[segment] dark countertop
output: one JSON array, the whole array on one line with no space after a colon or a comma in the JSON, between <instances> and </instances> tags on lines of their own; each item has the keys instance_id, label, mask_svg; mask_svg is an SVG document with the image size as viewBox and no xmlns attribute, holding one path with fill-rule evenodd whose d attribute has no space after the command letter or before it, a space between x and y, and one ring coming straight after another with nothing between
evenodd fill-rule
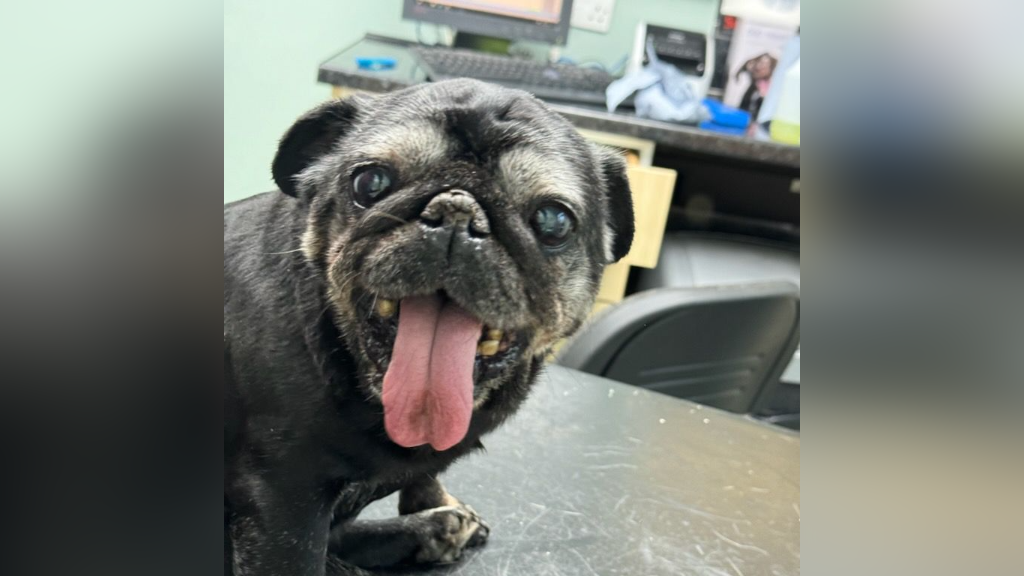
<instances>
[{"instance_id":1,"label":"dark countertop","mask_svg":"<svg viewBox=\"0 0 1024 576\"><path fill-rule=\"evenodd\" d=\"M656 142L658 146L688 152L718 156L799 170L800 148L760 139L718 134L683 125L637 118L629 113L609 113L602 109L565 104L552 104L552 107L580 128L627 135ZM372 35L367 37L343 50L320 65L317 80L329 84L370 91L389 91L427 81L426 76L408 52L407 47L415 43ZM394 57L398 63L394 69L376 72L357 69L354 58L361 57Z\"/></svg>"},{"instance_id":2,"label":"dark countertop","mask_svg":"<svg viewBox=\"0 0 1024 576\"><path fill-rule=\"evenodd\" d=\"M674 576L684 574L727 576L798 575L800 570L799 435L794 432L656 393L551 365L540 377L528 402L505 426L483 440L488 450L456 463L441 479L452 494L474 507L492 526L490 541L482 548L468 551L459 563L397 574L523 575ZM363 517L380 518L396 514L396 495L371 505Z\"/></svg>"}]
</instances>

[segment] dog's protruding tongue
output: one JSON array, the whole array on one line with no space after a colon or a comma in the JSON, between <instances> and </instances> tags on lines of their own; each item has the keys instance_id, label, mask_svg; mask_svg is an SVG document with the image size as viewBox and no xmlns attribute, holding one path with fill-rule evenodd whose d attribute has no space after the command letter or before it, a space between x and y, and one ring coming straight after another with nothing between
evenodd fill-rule
<instances>
[{"instance_id":1,"label":"dog's protruding tongue","mask_svg":"<svg viewBox=\"0 0 1024 576\"><path fill-rule=\"evenodd\" d=\"M438 295L405 298L400 302L399 325L389 367L383 381L382 399L384 406L386 432L395 443L405 447L413 447L428 443L436 450L445 450L459 443L467 432L472 414L473 394L473 371L477 345L483 324L451 301L443 302Z\"/></svg>"}]
</instances>

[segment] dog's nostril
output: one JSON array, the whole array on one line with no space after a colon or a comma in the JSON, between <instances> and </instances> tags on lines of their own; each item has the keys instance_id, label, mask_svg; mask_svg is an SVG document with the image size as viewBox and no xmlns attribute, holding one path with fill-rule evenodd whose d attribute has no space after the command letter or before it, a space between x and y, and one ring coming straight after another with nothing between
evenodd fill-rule
<instances>
[{"instance_id":1,"label":"dog's nostril","mask_svg":"<svg viewBox=\"0 0 1024 576\"><path fill-rule=\"evenodd\" d=\"M440 226L443 222L443 215L441 214L429 213L425 211L421 215L420 219L425 223L434 226Z\"/></svg>"}]
</instances>

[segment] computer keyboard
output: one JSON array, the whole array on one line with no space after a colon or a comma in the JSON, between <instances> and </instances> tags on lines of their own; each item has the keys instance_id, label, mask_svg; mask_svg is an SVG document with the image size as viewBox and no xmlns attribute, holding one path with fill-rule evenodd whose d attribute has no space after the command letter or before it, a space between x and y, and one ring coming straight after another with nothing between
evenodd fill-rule
<instances>
[{"instance_id":1,"label":"computer keyboard","mask_svg":"<svg viewBox=\"0 0 1024 576\"><path fill-rule=\"evenodd\" d=\"M463 49L423 46L412 48L412 53L429 78L434 81L460 77L473 78L527 91L545 100L605 105L605 89L615 78L603 70L566 64L549 64L525 59L489 54Z\"/></svg>"}]
</instances>

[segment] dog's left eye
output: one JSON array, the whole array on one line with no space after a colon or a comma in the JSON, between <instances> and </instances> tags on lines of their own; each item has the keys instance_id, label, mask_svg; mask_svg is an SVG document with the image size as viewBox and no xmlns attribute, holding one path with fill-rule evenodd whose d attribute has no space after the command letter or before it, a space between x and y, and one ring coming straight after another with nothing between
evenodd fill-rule
<instances>
[{"instance_id":1,"label":"dog's left eye","mask_svg":"<svg viewBox=\"0 0 1024 576\"><path fill-rule=\"evenodd\" d=\"M540 206L534 213L530 221L531 226L541 243L551 248L561 247L566 241L574 226L574 222L571 214L568 209L557 203L551 202Z\"/></svg>"},{"instance_id":2,"label":"dog's left eye","mask_svg":"<svg viewBox=\"0 0 1024 576\"><path fill-rule=\"evenodd\" d=\"M381 166L368 166L359 170L353 177L353 188L355 201L364 208L370 206L384 197L391 191L392 183L392 176L389 170Z\"/></svg>"}]
</instances>

